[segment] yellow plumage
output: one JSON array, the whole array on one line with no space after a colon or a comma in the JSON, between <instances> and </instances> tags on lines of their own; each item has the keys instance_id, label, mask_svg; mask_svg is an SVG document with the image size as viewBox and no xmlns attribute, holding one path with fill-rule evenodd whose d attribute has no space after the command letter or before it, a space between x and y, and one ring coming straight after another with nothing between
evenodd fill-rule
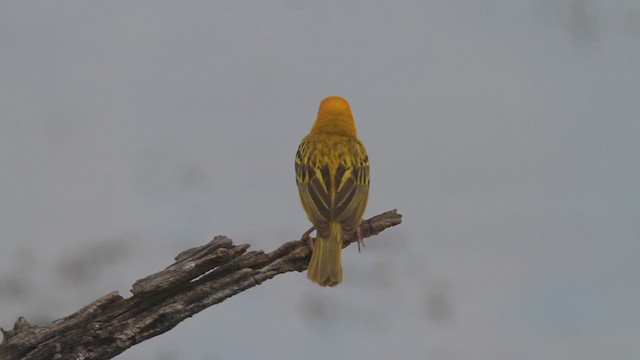
<instances>
[{"instance_id":1,"label":"yellow plumage","mask_svg":"<svg viewBox=\"0 0 640 360\"><path fill-rule=\"evenodd\" d=\"M334 96L323 99L318 112L318 116L309 134L301 141L296 155L295 164L296 179L302 206L317 232L313 253L308 268L308 279L322 286L335 286L342 281L341 252L343 239L351 239L359 234L357 230L360 223L367 203L369 187L369 160L364 146L358 139L355 125L348 102L340 97Z\"/></svg>"}]
</instances>

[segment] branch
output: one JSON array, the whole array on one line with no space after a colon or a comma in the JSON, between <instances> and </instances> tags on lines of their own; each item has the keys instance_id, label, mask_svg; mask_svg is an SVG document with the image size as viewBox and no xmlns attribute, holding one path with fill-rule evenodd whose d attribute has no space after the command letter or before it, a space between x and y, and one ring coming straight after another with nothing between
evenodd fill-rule
<instances>
[{"instance_id":1,"label":"branch","mask_svg":"<svg viewBox=\"0 0 640 360\"><path fill-rule=\"evenodd\" d=\"M207 308L276 276L291 271L306 271L311 252L305 242L300 240L287 242L272 252L248 251L249 244L235 245L226 236L217 236L207 244L184 251L177 255L174 263L165 269L135 282L132 288L133 296L125 299L114 290L71 315L46 325L31 325L22 316L17 320L12 330L1 329L4 338L0 346L0 360L11 359L110 359L136 344L168 331L184 320ZM375 235L388 228L401 223L401 215L392 210L373 217L360 223L361 233L364 238ZM350 242L345 242L344 247L349 246Z\"/></svg>"}]
</instances>

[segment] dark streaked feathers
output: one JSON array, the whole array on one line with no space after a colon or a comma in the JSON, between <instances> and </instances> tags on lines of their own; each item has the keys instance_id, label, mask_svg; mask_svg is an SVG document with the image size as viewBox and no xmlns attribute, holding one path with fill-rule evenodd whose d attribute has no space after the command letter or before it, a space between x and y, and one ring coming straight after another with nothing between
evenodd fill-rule
<instances>
[{"instance_id":1,"label":"dark streaked feathers","mask_svg":"<svg viewBox=\"0 0 640 360\"><path fill-rule=\"evenodd\" d=\"M310 134L302 140L295 159L296 180L301 200L310 220L318 230L320 234L326 233L330 222L336 221L342 224L345 237L349 238L361 220L367 201L369 186L369 163L365 148L357 138L330 134Z\"/></svg>"}]
</instances>

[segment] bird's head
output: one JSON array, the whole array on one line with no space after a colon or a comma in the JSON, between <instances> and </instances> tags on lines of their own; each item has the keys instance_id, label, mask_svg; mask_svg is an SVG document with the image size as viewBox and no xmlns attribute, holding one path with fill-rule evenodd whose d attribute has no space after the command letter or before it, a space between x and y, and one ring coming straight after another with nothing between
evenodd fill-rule
<instances>
[{"instance_id":1,"label":"bird's head","mask_svg":"<svg viewBox=\"0 0 640 360\"><path fill-rule=\"evenodd\" d=\"M346 99L338 96L332 96L324 99L320 105L317 118L311 130L311 133L320 134L332 134L346 136L351 136L355 137L357 133L354 121L349 104Z\"/></svg>"}]
</instances>

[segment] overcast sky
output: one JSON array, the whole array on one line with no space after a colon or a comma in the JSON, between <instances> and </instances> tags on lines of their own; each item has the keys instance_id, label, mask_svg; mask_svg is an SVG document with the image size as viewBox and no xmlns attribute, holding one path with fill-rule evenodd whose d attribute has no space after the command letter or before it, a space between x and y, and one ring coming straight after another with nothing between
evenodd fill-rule
<instances>
[{"instance_id":1,"label":"overcast sky","mask_svg":"<svg viewBox=\"0 0 640 360\"><path fill-rule=\"evenodd\" d=\"M118 359L488 359L638 359L640 355L640 45L640 4L635 0L460 1L350 2L285 0L240 2L170 2L7 1L0 3L0 325L8 329L20 314L37 323L61 318L114 289L126 297L134 280L164 268L180 250L205 243L218 233L267 251L298 237L309 225L298 201L292 162L298 143L312 125L320 101L331 94L348 98L371 160L371 191L366 217L397 207L405 222L368 241L362 254L350 246L343 255L344 283L335 289L319 288L299 273L283 275L202 312L165 334L125 351Z\"/></svg>"}]
</instances>

